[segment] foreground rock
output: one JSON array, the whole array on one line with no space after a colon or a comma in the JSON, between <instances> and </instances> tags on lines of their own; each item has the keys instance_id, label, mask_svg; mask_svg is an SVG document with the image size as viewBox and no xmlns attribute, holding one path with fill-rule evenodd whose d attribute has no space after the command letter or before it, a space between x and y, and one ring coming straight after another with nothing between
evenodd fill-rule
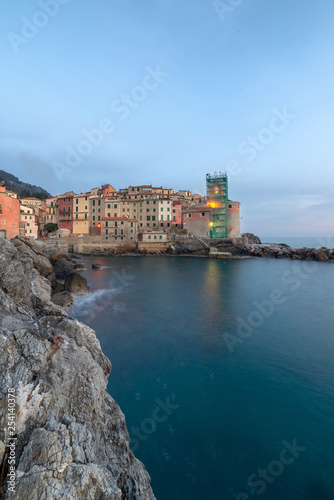
<instances>
[{"instance_id":1,"label":"foreground rock","mask_svg":"<svg viewBox=\"0 0 334 500\"><path fill-rule=\"evenodd\" d=\"M1 498L27 500L84 500L88 499L115 500L154 500L149 477L144 467L134 456L129 447L129 438L123 413L106 390L107 379L111 369L110 362L103 354L93 330L67 315L63 309L51 301L51 281L36 271L36 257L25 250L21 244L15 245L5 240L0 240L0 322L1 326L0 347L0 461L1 467L0 476L5 479L1 486ZM15 492L9 491L7 479L10 436L3 431L7 428L8 389L15 389L15 401L16 473Z\"/></svg>"},{"instance_id":2,"label":"foreground rock","mask_svg":"<svg viewBox=\"0 0 334 500\"><path fill-rule=\"evenodd\" d=\"M51 300L54 304L59 305L59 306L64 308L72 306L74 302L72 295L68 291L64 291L53 295Z\"/></svg>"}]
</instances>

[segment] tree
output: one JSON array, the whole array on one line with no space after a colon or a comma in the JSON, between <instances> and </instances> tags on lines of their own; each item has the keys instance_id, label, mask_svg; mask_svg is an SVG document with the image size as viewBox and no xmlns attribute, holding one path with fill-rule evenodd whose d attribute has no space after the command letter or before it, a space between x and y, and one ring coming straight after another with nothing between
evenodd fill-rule
<instances>
[{"instance_id":1,"label":"tree","mask_svg":"<svg viewBox=\"0 0 334 500\"><path fill-rule=\"evenodd\" d=\"M31 191L25 188L21 190L20 197L21 199L29 197L31 197Z\"/></svg>"},{"instance_id":2,"label":"tree","mask_svg":"<svg viewBox=\"0 0 334 500\"><path fill-rule=\"evenodd\" d=\"M57 224L53 223L47 223L46 225L45 223L44 229L48 232L52 232L58 229L58 228Z\"/></svg>"}]
</instances>

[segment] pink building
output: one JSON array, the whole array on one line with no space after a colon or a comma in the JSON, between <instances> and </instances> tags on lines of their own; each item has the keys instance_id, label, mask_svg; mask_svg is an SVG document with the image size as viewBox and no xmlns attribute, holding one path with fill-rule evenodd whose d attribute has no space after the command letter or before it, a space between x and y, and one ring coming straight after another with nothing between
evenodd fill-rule
<instances>
[{"instance_id":1,"label":"pink building","mask_svg":"<svg viewBox=\"0 0 334 500\"><path fill-rule=\"evenodd\" d=\"M181 201L173 201L172 210L172 225L175 227L182 227L182 206Z\"/></svg>"}]
</instances>

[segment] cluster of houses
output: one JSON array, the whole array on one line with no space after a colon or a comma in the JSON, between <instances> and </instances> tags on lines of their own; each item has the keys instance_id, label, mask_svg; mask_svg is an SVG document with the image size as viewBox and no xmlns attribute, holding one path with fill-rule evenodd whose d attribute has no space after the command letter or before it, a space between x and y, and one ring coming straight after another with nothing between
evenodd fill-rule
<instances>
[{"instance_id":1,"label":"cluster of houses","mask_svg":"<svg viewBox=\"0 0 334 500\"><path fill-rule=\"evenodd\" d=\"M51 237L59 238L72 236L77 237L99 237L101 241L113 243L144 241L165 241L170 229L186 229L200 237L210 237L210 227L213 223L212 204L208 198L183 189L175 193L173 189L149 185L131 186L117 191L111 184L105 184L88 192L77 194L71 191L42 201L33 197L19 199L16 193L7 190L4 185L0 183L0 237L9 239L18 235L34 238ZM240 203L228 201L227 211L228 237L240 237Z\"/></svg>"}]
</instances>

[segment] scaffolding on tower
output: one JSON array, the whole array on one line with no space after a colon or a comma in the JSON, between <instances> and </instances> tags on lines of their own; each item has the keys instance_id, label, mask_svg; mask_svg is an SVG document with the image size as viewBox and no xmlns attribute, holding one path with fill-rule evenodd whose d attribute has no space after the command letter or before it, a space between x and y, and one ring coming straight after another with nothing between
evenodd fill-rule
<instances>
[{"instance_id":1,"label":"scaffolding on tower","mask_svg":"<svg viewBox=\"0 0 334 500\"><path fill-rule=\"evenodd\" d=\"M211 207L212 219L210 225L210 238L228 238L228 215L227 211L228 203L228 179L226 173L206 174L207 200L208 207Z\"/></svg>"}]
</instances>

